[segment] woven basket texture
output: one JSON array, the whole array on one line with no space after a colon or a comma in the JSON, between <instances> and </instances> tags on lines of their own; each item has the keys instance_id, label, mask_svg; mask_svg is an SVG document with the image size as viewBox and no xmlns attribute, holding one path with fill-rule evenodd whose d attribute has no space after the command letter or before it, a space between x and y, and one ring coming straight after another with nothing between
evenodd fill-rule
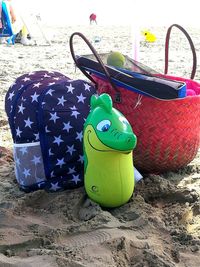
<instances>
[{"instance_id":1,"label":"woven basket texture","mask_svg":"<svg viewBox=\"0 0 200 267\"><path fill-rule=\"evenodd\" d=\"M138 142L133 154L134 156L134 165L139 170L146 173L160 173L168 171L174 171L185 166L194 159L198 151L200 144L200 84L192 80L177 77L173 77L173 79L185 81L188 87L196 92L196 96L190 96L180 99L171 100L165 101L141 95L123 88L118 88L121 94L121 103L114 102L116 92L108 82L95 76L92 77L98 82L98 94L107 93L112 97L113 101L114 107L123 113L130 123L135 134L136 134Z\"/></svg>"}]
</instances>

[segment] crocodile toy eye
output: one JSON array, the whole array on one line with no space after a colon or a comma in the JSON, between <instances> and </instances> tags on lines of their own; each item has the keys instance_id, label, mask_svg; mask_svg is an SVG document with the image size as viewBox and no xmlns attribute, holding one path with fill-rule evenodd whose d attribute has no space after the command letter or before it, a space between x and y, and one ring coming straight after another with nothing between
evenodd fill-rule
<instances>
[{"instance_id":1,"label":"crocodile toy eye","mask_svg":"<svg viewBox=\"0 0 200 267\"><path fill-rule=\"evenodd\" d=\"M120 115L119 119L121 122L127 125L129 125L129 123L127 119L125 117L121 116Z\"/></svg>"},{"instance_id":2,"label":"crocodile toy eye","mask_svg":"<svg viewBox=\"0 0 200 267\"><path fill-rule=\"evenodd\" d=\"M100 132L104 132L108 131L111 125L111 122L108 120L104 120L100 122L99 122L97 126L97 130L102 131Z\"/></svg>"}]
</instances>

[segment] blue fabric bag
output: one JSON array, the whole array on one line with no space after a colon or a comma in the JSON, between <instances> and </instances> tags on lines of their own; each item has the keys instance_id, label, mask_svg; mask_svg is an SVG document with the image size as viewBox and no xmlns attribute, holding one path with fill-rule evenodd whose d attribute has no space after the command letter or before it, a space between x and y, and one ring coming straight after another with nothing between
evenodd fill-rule
<instances>
[{"instance_id":1,"label":"blue fabric bag","mask_svg":"<svg viewBox=\"0 0 200 267\"><path fill-rule=\"evenodd\" d=\"M89 112L90 96L95 93L95 87L91 84L83 80L71 80L64 75L58 72L38 71L26 74L16 79L15 83L10 87L6 95L5 102L5 108L8 118L14 144L14 155L16 179L21 189L28 192L40 189L44 189L48 191L55 191L63 189L79 187L83 185L83 151L82 147L83 129L84 122Z\"/></svg>"}]
</instances>

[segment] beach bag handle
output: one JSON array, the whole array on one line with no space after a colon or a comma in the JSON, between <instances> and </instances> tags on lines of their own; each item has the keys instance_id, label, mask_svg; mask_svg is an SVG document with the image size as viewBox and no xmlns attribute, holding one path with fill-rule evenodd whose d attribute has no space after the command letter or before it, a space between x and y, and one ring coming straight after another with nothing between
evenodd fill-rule
<instances>
[{"instance_id":1,"label":"beach bag handle","mask_svg":"<svg viewBox=\"0 0 200 267\"><path fill-rule=\"evenodd\" d=\"M195 48L193 42L191 38L187 32L184 28L177 24L174 24L170 26L167 31L165 45L165 67L164 74L167 74L168 72L168 65L169 57L168 59L169 51L169 43L171 31L173 27L176 27L183 32L187 39L190 45L192 51L193 57L193 65L191 74L190 78L193 79L194 79L196 71L197 65L197 58Z\"/></svg>"},{"instance_id":2,"label":"beach bag handle","mask_svg":"<svg viewBox=\"0 0 200 267\"><path fill-rule=\"evenodd\" d=\"M121 94L113 82L112 83L111 77L106 67L103 62L99 56L97 52L90 42L82 33L78 32L74 32L70 37L69 41L70 47L70 51L75 64L88 79L95 84L97 90L98 84L89 73L80 66L77 60L74 50L73 40L74 36L78 36L82 38L88 46L94 55L96 59L102 68L106 77L116 93L115 95L114 102L120 103L121 101Z\"/></svg>"}]
</instances>

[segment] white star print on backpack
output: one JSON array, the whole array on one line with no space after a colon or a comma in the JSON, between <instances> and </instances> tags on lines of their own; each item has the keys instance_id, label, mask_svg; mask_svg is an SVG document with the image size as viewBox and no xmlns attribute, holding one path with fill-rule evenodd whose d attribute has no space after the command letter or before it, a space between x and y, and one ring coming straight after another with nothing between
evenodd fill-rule
<instances>
[{"instance_id":1,"label":"white star print on backpack","mask_svg":"<svg viewBox=\"0 0 200 267\"><path fill-rule=\"evenodd\" d=\"M13 151L15 164L15 170L16 178L21 189L28 192L40 189L44 189L50 191L56 191L62 189L79 187L83 185L83 150L82 146L83 130L83 124L89 112L90 96L95 93L95 89L93 85L83 80L71 80L64 75L58 72L37 71L35 72L26 74L17 78L15 82L9 89L6 95L5 103L5 107L13 139L14 145Z\"/></svg>"}]
</instances>

